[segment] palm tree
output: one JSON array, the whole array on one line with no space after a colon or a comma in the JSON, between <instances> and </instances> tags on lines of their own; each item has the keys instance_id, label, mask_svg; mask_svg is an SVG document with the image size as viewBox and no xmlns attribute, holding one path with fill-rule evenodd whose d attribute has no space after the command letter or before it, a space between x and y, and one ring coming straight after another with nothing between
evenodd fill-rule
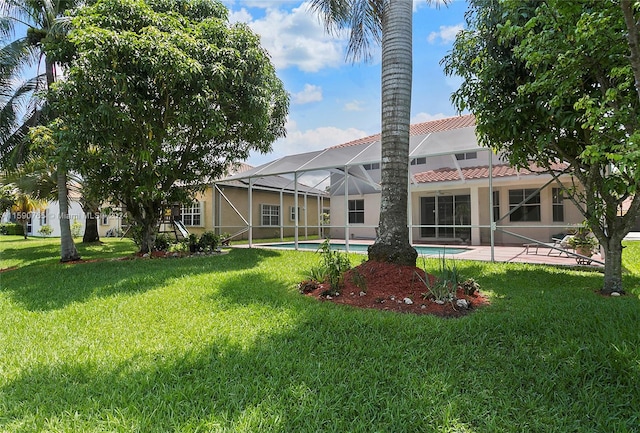
<instances>
[{"instance_id":1,"label":"palm tree","mask_svg":"<svg viewBox=\"0 0 640 433\"><path fill-rule=\"evenodd\" d=\"M54 63L45 56L44 43L65 31L62 18L64 12L79 4L81 0L4 0L0 5L0 32L3 42L8 41L0 50L0 85L2 89L0 96L0 155L3 168L19 165L26 158L28 151L26 136L29 128L46 122L46 107L42 95L56 79L56 69ZM59 156L57 163L57 192L60 209L61 247L61 262L70 261L79 259L70 229L66 163L64 156ZM21 76L36 66L36 76L23 82ZM26 36L14 38L16 28L26 27Z\"/></svg>"},{"instance_id":2,"label":"palm tree","mask_svg":"<svg viewBox=\"0 0 640 433\"><path fill-rule=\"evenodd\" d=\"M36 210L40 210L44 208L44 202L36 199L24 192L16 189L15 194L15 200L13 206L11 207L11 211L15 216L17 223L23 225L23 231L24 239L27 240L27 226L33 214Z\"/></svg>"},{"instance_id":3,"label":"palm tree","mask_svg":"<svg viewBox=\"0 0 640 433\"><path fill-rule=\"evenodd\" d=\"M410 245L407 217L411 93L412 81L412 0L312 0L310 7L320 15L329 31L350 28L350 34L347 55L355 59L369 57L369 44L371 40L382 43L382 120L381 141L382 145L381 182L382 186L379 231L374 244L369 247L368 254L371 260L415 266L418 252Z\"/></svg>"}]
</instances>

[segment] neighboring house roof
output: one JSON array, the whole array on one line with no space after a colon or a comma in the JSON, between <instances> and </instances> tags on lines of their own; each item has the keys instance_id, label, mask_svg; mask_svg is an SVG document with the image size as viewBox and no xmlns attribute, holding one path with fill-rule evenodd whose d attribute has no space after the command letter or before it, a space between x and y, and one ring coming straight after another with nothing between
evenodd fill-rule
<instances>
[{"instance_id":1,"label":"neighboring house roof","mask_svg":"<svg viewBox=\"0 0 640 433\"><path fill-rule=\"evenodd\" d=\"M489 178L489 166L464 167L459 170L454 168L443 168L414 174L413 177L417 183L421 183L442 182L464 180L483 179ZM505 164L492 166L492 178L498 178L516 176L521 176L541 173L546 173L546 171L535 164L531 163L528 169L518 169ZM567 167L567 164L559 164L552 164L552 170L561 171Z\"/></svg>"}]
</instances>

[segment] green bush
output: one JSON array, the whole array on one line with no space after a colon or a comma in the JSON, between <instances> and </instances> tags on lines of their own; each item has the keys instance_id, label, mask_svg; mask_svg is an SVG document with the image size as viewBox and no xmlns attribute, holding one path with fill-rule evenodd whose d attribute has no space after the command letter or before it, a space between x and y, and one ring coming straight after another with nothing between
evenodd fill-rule
<instances>
[{"instance_id":1,"label":"green bush","mask_svg":"<svg viewBox=\"0 0 640 433\"><path fill-rule=\"evenodd\" d=\"M219 236L212 231L206 231L199 237L198 245L201 251L215 251L219 243Z\"/></svg>"},{"instance_id":2,"label":"green bush","mask_svg":"<svg viewBox=\"0 0 640 433\"><path fill-rule=\"evenodd\" d=\"M310 270L311 279L321 282L327 282L330 287L329 294L333 295L338 293L343 281L343 274L351 268L351 264L347 253L343 253L331 250L330 243L328 239L321 244L318 251L321 255L321 263Z\"/></svg>"},{"instance_id":3,"label":"green bush","mask_svg":"<svg viewBox=\"0 0 640 433\"><path fill-rule=\"evenodd\" d=\"M71 225L70 230L71 228L71 233L74 238L79 237L82 235L83 226L81 222L77 219L74 219L73 223Z\"/></svg>"},{"instance_id":4,"label":"green bush","mask_svg":"<svg viewBox=\"0 0 640 433\"><path fill-rule=\"evenodd\" d=\"M0 234L5 235L23 235L23 226L19 224L15 223L2 223L4 224L0 224Z\"/></svg>"},{"instance_id":5,"label":"green bush","mask_svg":"<svg viewBox=\"0 0 640 433\"><path fill-rule=\"evenodd\" d=\"M42 236L49 236L52 234L53 230L51 226L49 225L42 225L38 231L38 233Z\"/></svg>"},{"instance_id":6,"label":"green bush","mask_svg":"<svg viewBox=\"0 0 640 433\"><path fill-rule=\"evenodd\" d=\"M162 233L162 234L157 235L155 241L155 249L158 251L166 251L168 250L171 243L170 240L169 236L166 234Z\"/></svg>"},{"instance_id":7,"label":"green bush","mask_svg":"<svg viewBox=\"0 0 640 433\"><path fill-rule=\"evenodd\" d=\"M424 267L425 275L425 279L416 273L417 276L426 287L428 291L422 294L423 298L427 299L431 298L438 302L453 301L456 297L456 293L459 283L459 276L455 260L452 260L452 265L450 266L447 262L445 255L441 255L440 264L438 272L433 282L429 277L426 267Z\"/></svg>"}]
</instances>

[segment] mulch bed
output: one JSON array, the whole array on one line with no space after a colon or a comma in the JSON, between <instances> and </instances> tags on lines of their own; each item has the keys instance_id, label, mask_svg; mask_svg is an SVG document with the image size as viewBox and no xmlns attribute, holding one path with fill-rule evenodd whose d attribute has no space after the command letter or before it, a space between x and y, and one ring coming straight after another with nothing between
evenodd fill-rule
<instances>
[{"instance_id":1,"label":"mulch bed","mask_svg":"<svg viewBox=\"0 0 640 433\"><path fill-rule=\"evenodd\" d=\"M410 266L404 266L380 262L368 261L345 273L342 286L337 296L325 295L329 288L328 284L316 284L312 290L305 294L326 301L357 307L416 314L428 314L443 317L460 317L468 314L478 308L489 304L489 299L480 292L476 291L474 295L467 295L459 288L456 294L457 299L464 299L469 302L470 308L462 308L456 305L455 301L438 304L434 300L426 298L422 295L428 292L427 288L421 279L432 282L436 279L433 275L426 276L424 270ZM410 299L412 303L405 303L406 298ZM304 281L301 285L309 283Z\"/></svg>"}]
</instances>

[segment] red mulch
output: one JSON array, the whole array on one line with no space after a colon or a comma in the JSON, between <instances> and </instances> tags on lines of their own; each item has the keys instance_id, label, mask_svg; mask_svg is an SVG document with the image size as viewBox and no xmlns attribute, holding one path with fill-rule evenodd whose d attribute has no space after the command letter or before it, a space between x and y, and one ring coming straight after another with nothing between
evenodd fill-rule
<instances>
[{"instance_id":1,"label":"red mulch","mask_svg":"<svg viewBox=\"0 0 640 433\"><path fill-rule=\"evenodd\" d=\"M422 294L428 292L427 288L417 275L426 280L424 271L416 267L404 266L380 262L368 261L345 273L343 286L338 296L327 296L322 294L329 289L328 284L320 284L317 288L306 294L323 300L357 307L416 314L429 314L444 317L462 317L477 308L489 304L488 298L478 291L473 295L465 295L462 289L457 289L457 299L465 299L470 302L471 308L460 308L453 302L446 302L441 305L430 299L424 299ZM359 287L356 283L364 278L366 289L362 290L362 283ZM405 297L410 299L414 302L410 305L404 302ZM432 274L427 277L433 282L435 278Z\"/></svg>"}]
</instances>

